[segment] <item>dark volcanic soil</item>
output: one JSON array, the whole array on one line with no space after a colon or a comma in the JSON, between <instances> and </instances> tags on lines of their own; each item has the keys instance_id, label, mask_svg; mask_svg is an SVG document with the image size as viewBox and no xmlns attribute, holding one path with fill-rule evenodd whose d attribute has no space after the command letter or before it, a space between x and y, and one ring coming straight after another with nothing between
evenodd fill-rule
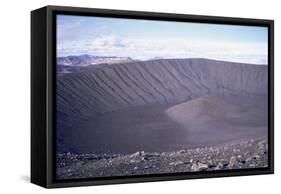
<instances>
[{"instance_id":1,"label":"dark volcanic soil","mask_svg":"<svg viewBox=\"0 0 281 194\"><path fill-rule=\"evenodd\" d=\"M79 154L87 153L90 154L129 154L141 150L148 152L167 152L177 150L184 148L194 148L217 145L245 140L261 138L265 137L267 133L267 123L266 98L262 97L237 96L221 97L206 96L197 98L183 103L175 104L160 104L137 106L124 109L108 113L88 119L81 119L75 122L75 127L69 127L65 129L61 135L67 144L67 151L59 151L60 153L69 152Z\"/></svg>"},{"instance_id":2,"label":"dark volcanic soil","mask_svg":"<svg viewBox=\"0 0 281 194\"><path fill-rule=\"evenodd\" d=\"M192 149L184 149L172 152L152 153L148 153L140 151L133 154L121 155L113 155L105 154L101 155L91 154L83 154L79 155L70 153L61 154L57 154L57 179L64 179L91 178L99 177L122 176L169 173L182 172L211 171L215 170L257 168L263 168L268 166L268 147L267 140L263 139L257 140L252 139L248 141L242 141L238 143L228 144L224 144L219 146L207 147Z\"/></svg>"}]
</instances>

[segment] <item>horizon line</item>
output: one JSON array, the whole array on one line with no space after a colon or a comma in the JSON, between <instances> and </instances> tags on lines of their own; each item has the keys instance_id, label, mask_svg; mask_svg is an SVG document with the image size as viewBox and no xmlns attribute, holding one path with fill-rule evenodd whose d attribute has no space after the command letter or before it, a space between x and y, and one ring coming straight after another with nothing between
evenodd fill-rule
<instances>
[{"instance_id":1,"label":"horizon line","mask_svg":"<svg viewBox=\"0 0 281 194\"><path fill-rule=\"evenodd\" d=\"M128 58L134 60L131 62L136 61L145 61L162 60L174 60L193 59L210 60L214 61L225 62L241 64L259 65L269 66L268 65L268 63L254 63L244 62L234 61L219 59L212 58L196 57L187 57L181 58L177 57L173 58L169 57L165 58L166 57L154 57L146 59L136 59L132 57L127 57L112 55L98 55L84 54L81 54L77 55L71 55L61 56L57 56L56 59L60 58L75 57L87 56L100 57L108 57L124 58ZM94 65L96 64L91 64ZM91 65L90 63L89 65Z\"/></svg>"}]
</instances>

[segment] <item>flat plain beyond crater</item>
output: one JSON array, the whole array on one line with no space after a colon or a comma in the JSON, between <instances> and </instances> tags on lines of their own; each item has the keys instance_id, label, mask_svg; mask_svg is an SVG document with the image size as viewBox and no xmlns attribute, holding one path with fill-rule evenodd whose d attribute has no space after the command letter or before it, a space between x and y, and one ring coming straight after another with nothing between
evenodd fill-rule
<instances>
[{"instance_id":1,"label":"flat plain beyond crater","mask_svg":"<svg viewBox=\"0 0 281 194\"><path fill-rule=\"evenodd\" d=\"M136 175L228 169L267 167L267 142L268 128L267 65L259 65L235 63L205 59L160 59L148 61L132 61L132 62L96 65L94 68L90 66L82 66L79 71L57 74L57 140L56 144L57 156L57 179Z\"/></svg>"}]
</instances>

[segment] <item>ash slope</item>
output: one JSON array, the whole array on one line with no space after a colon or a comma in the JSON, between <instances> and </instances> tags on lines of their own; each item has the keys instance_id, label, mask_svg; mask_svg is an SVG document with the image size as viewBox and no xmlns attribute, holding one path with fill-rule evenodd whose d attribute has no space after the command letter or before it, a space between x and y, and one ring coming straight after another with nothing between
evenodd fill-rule
<instances>
[{"instance_id":1,"label":"ash slope","mask_svg":"<svg viewBox=\"0 0 281 194\"><path fill-rule=\"evenodd\" d=\"M179 123L185 128L188 133L186 137L186 140L189 144L196 145L200 144L205 145L206 143L214 145L235 140L246 140L250 137L256 139L256 138L265 137L267 129L266 124L266 110L262 108L248 108L244 103L240 104L234 104L227 101L225 97L204 96L182 103L176 105L169 108L165 111L168 116L178 123ZM253 98L256 102L257 105L261 99Z\"/></svg>"},{"instance_id":2,"label":"ash slope","mask_svg":"<svg viewBox=\"0 0 281 194\"><path fill-rule=\"evenodd\" d=\"M232 94L254 95L259 96L267 94L267 66L261 65L254 65L234 63L202 59L166 59L160 60L140 62L135 62L105 67L90 71L85 71L59 76L57 83L57 90L58 110L62 110L67 114L74 114L78 116L90 117L107 112L126 108L127 107L158 103L162 104L183 102L197 97L209 95L216 95L220 96Z\"/></svg>"},{"instance_id":3,"label":"ash slope","mask_svg":"<svg viewBox=\"0 0 281 194\"><path fill-rule=\"evenodd\" d=\"M247 122L243 123L233 123L228 127L245 129L245 138L249 135L248 131L257 128L262 128L265 135L267 107L267 66L235 63L202 59L162 59L158 60L117 64L92 70L79 72L58 76L57 85L57 127L58 143L57 147L59 152L69 151L81 153L96 152L116 152L121 150L126 153L144 149L148 151L166 151L182 144L190 144L187 137L199 126L193 128L167 115L164 111L171 107L204 96L213 96L224 100L228 107L236 106L240 110L245 110L242 116L263 118L249 127ZM220 130L213 130L213 136L220 137ZM206 142L199 142L205 145L209 143L206 136ZM209 121L200 127L208 127ZM128 138L129 143L124 142L124 136ZM219 122L223 118L214 119ZM200 134L199 138L205 135ZM104 142L109 142L105 146Z\"/></svg>"}]
</instances>

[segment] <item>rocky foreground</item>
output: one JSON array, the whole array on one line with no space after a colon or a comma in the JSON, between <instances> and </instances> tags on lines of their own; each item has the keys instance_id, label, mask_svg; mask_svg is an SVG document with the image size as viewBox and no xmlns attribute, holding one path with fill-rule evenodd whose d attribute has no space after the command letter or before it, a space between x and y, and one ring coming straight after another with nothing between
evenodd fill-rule
<instances>
[{"instance_id":1,"label":"rocky foreground","mask_svg":"<svg viewBox=\"0 0 281 194\"><path fill-rule=\"evenodd\" d=\"M88 154L81 154L65 153L57 154L57 179L64 179L89 178L101 177L118 176L153 174L183 172L188 172L207 171L231 169L259 168L268 167L268 144L266 139L256 140L251 139L251 140L237 143L225 144L219 146L207 147L192 149L184 149L173 152L151 153L147 153L143 151L139 151L133 154L122 155L102 154L104 155Z\"/></svg>"}]
</instances>

